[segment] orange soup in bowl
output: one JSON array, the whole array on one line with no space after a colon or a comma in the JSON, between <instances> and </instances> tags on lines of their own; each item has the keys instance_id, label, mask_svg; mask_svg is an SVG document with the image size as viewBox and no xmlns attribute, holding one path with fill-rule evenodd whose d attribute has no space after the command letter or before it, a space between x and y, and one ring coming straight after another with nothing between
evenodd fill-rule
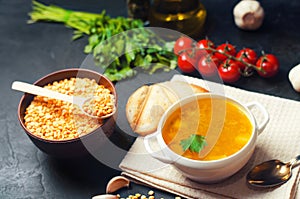
<instances>
[{"instance_id":1,"label":"orange soup in bowl","mask_svg":"<svg viewBox=\"0 0 300 199\"><path fill-rule=\"evenodd\" d=\"M243 109L233 102L228 100L217 98L199 98L196 103L192 102L182 105L169 115L164 124L162 130L162 136L165 142L171 150L180 155L187 158L197 160L217 160L228 157L238 151L246 145L250 138L254 128L250 120ZM204 157L199 157L199 150L201 151L207 144L205 140L207 132L213 132L219 134L218 140L210 152Z\"/></svg>"}]
</instances>

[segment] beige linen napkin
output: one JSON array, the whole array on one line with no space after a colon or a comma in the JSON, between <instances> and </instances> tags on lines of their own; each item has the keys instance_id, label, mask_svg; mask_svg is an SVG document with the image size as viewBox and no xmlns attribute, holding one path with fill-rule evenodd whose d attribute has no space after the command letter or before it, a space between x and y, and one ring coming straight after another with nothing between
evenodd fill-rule
<instances>
[{"instance_id":1,"label":"beige linen napkin","mask_svg":"<svg viewBox=\"0 0 300 199\"><path fill-rule=\"evenodd\" d=\"M251 92L198 79L179 75L175 75L171 81L185 81L202 86L213 92L223 92L227 96L238 100L243 103L254 101L260 102L267 110L270 116L270 120L264 131L259 135L255 151L249 162L237 173L231 177L219 183L211 184L204 184L191 181L185 177L171 165L165 164L151 157L145 150L142 137L138 137L135 142L122 161L119 167L123 170L122 174L144 184L188 198L201 198L205 199L218 198L261 198L266 199L283 198L300 198L297 194L299 179L299 167L294 168L292 177L287 183L275 188L270 188L260 189L247 186L245 176L250 169L257 164L270 159L280 159L284 161L288 161L296 156L300 154L300 102L262 94ZM258 121L261 119L259 113L254 110L254 114Z\"/></svg>"}]
</instances>

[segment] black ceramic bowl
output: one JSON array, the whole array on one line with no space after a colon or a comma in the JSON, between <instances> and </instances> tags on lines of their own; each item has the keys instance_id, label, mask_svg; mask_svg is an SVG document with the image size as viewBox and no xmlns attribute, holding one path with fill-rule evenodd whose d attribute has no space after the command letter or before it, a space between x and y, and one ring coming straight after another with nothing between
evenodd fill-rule
<instances>
[{"instance_id":1,"label":"black ceramic bowl","mask_svg":"<svg viewBox=\"0 0 300 199\"><path fill-rule=\"evenodd\" d=\"M18 111L18 115L19 121L22 127L33 143L42 151L46 153L51 156L65 158L72 158L82 156L91 153L99 151L104 143L110 137L114 130L116 122L117 113L103 121L103 125L99 127L93 131L81 137L63 141L47 140L36 136L29 131L26 127L24 123L24 118L26 109L30 104L34 97L34 95L29 94L25 93L22 97L19 104ZM43 77L33 84L40 86L44 86L55 81L66 79L73 77L95 79L97 83L103 85L110 90L115 97L116 101L116 108L117 106L117 96L115 88L112 82L104 76L94 71L89 70L85 69L75 68L70 69L66 69L54 72Z\"/></svg>"}]
</instances>

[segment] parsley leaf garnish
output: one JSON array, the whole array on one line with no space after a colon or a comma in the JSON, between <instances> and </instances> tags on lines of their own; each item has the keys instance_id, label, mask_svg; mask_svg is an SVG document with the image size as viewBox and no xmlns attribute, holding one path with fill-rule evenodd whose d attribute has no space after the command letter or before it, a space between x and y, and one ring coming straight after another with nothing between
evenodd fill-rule
<instances>
[{"instance_id":1,"label":"parsley leaf garnish","mask_svg":"<svg viewBox=\"0 0 300 199\"><path fill-rule=\"evenodd\" d=\"M185 151L189 149L191 152L195 152L199 153L207 144L204 136L195 134L192 134L189 138L181 140L180 144L182 147L183 151Z\"/></svg>"}]
</instances>

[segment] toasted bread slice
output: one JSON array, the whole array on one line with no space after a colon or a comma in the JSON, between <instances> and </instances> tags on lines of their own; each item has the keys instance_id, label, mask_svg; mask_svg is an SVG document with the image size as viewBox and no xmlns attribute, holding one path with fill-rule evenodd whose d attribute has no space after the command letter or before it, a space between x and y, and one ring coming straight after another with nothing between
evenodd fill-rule
<instances>
[{"instance_id":1,"label":"toasted bread slice","mask_svg":"<svg viewBox=\"0 0 300 199\"><path fill-rule=\"evenodd\" d=\"M130 125L133 130L136 128L136 123L137 125L141 112L142 114L143 106L145 105L146 99L148 96L149 86L145 85L136 90L129 98L126 105L126 116L128 121Z\"/></svg>"},{"instance_id":2,"label":"toasted bread slice","mask_svg":"<svg viewBox=\"0 0 300 199\"><path fill-rule=\"evenodd\" d=\"M158 84L155 84L150 86L150 88L146 104L144 106L134 130L135 132L140 134L141 135L146 135L153 132L157 129L157 126L161 117L168 107L172 105L173 103L174 102L170 101L166 93Z\"/></svg>"},{"instance_id":3,"label":"toasted bread slice","mask_svg":"<svg viewBox=\"0 0 300 199\"><path fill-rule=\"evenodd\" d=\"M174 97L173 98L173 103L182 98L192 95L196 93L208 92L207 90L199 86L187 83L188 82L179 81L175 81L169 82L171 81L168 81L158 84L163 87L168 94L172 93Z\"/></svg>"},{"instance_id":4,"label":"toasted bread slice","mask_svg":"<svg viewBox=\"0 0 300 199\"><path fill-rule=\"evenodd\" d=\"M167 81L160 83L154 84L150 86L143 86L136 90L130 97L126 105L126 116L131 127L133 131L140 135L144 136L151 133L155 132L162 115L173 103L180 99L196 93L208 92L207 90L199 86L190 84L186 82L176 81L173 82Z\"/></svg>"}]
</instances>

